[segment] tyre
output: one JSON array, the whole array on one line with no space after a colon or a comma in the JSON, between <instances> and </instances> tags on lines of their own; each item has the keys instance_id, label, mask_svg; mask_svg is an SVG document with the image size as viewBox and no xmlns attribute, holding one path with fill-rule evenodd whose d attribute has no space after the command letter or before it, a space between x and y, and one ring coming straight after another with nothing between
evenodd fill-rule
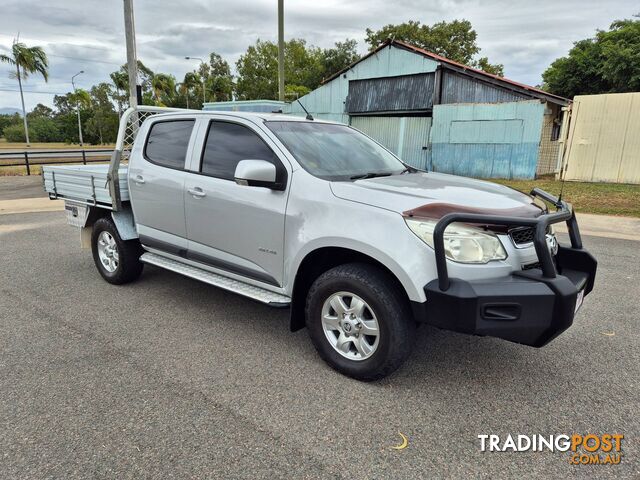
<instances>
[{"instance_id":1,"label":"tyre","mask_svg":"<svg viewBox=\"0 0 640 480\"><path fill-rule=\"evenodd\" d=\"M92 251L95 264L102 277L108 282L116 285L123 284L136 280L142 272L144 264L138 260L143 252L138 239L125 241L121 239L113 221L107 217L103 217L94 222L92 236Z\"/></svg>"},{"instance_id":2,"label":"tyre","mask_svg":"<svg viewBox=\"0 0 640 480\"><path fill-rule=\"evenodd\" d=\"M376 266L362 263L352 263L336 267L319 276L309 290L306 305L306 325L313 343L320 356L333 368L346 375L362 381L372 381L380 379L395 371L406 359L411 352L415 329L415 323L407 299L385 271Z\"/></svg>"}]
</instances>

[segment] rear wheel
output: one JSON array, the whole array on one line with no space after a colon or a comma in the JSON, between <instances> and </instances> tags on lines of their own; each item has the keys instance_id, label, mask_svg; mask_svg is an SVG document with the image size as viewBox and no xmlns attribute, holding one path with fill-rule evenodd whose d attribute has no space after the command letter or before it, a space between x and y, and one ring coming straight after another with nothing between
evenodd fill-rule
<instances>
[{"instance_id":1,"label":"rear wheel","mask_svg":"<svg viewBox=\"0 0 640 480\"><path fill-rule=\"evenodd\" d=\"M344 374L360 380L369 381L380 379L396 370L410 354L415 324L406 298L387 273L376 266L355 263L338 266L322 274L313 284L308 294L306 309L306 324L315 347L322 358L335 369Z\"/></svg>"},{"instance_id":2,"label":"rear wheel","mask_svg":"<svg viewBox=\"0 0 640 480\"><path fill-rule=\"evenodd\" d=\"M143 269L143 263L139 261L142 251L142 247L137 239L125 241L121 239L112 220L107 217L102 217L93 224L92 241L92 251L95 264L102 277L108 282L114 284L123 284L138 279Z\"/></svg>"}]
</instances>

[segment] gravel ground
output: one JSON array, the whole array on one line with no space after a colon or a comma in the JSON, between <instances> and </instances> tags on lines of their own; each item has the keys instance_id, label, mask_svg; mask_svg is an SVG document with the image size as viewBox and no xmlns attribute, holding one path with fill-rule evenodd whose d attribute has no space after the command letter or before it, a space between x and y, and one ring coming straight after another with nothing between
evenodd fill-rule
<instances>
[{"instance_id":1,"label":"gravel ground","mask_svg":"<svg viewBox=\"0 0 640 480\"><path fill-rule=\"evenodd\" d=\"M471 337L424 327L418 332L414 354L400 371L379 383L363 384L338 375L317 357L305 331L288 333L288 311L276 310L160 269L147 266L140 281L124 287L111 286L98 277L89 252L80 250L77 230L65 225L63 212L0 216L0 478L471 478L640 477L639 372L640 242L586 237L585 244L601 261L595 292L587 298L574 326L544 349L534 349L494 339ZM477 435L589 433L624 433L623 461L617 466L570 466L568 453L481 453ZM400 441L398 431L408 435L409 447L400 451L389 448Z\"/></svg>"}]
</instances>

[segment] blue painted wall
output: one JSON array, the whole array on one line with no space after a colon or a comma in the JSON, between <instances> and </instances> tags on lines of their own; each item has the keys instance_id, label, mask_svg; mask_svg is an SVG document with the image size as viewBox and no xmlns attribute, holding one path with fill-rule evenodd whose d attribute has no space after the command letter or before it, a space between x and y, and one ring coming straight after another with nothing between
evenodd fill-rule
<instances>
[{"instance_id":1,"label":"blue painted wall","mask_svg":"<svg viewBox=\"0 0 640 480\"><path fill-rule=\"evenodd\" d=\"M509 178L530 179L535 178L544 111L544 105L536 100L531 101L490 104L455 104L434 106L431 133L431 148L428 166L430 170L459 175L484 178Z\"/></svg>"}]
</instances>

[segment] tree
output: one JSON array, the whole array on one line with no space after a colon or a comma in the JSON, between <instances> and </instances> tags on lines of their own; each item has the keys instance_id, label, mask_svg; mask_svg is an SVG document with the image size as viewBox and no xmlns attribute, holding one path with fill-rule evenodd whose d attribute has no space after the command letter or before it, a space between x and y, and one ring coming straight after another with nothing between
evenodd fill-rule
<instances>
[{"instance_id":1,"label":"tree","mask_svg":"<svg viewBox=\"0 0 640 480\"><path fill-rule=\"evenodd\" d=\"M98 143L102 144L115 142L117 136L119 115L115 110L111 99L113 95L114 89L109 83L103 82L92 87L90 91L91 109L92 116L86 123L85 130L85 134L91 143Z\"/></svg>"},{"instance_id":2,"label":"tree","mask_svg":"<svg viewBox=\"0 0 640 480\"><path fill-rule=\"evenodd\" d=\"M71 91L66 94L62 95L55 95L53 101L54 106L57 113L57 115L71 113L75 112L75 101L73 97Z\"/></svg>"},{"instance_id":3,"label":"tree","mask_svg":"<svg viewBox=\"0 0 640 480\"><path fill-rule=\"evenodd\" d=\"M12 142L19 143L25 142L26 138L25 137L25 131L23 126L19 124L13 124L8 126L4 127L3 131L3 135L8 142Z\"/></svg>"},{"instance_id":4,"label":"tree","mask_svg":"<svg viewBox=\"0 0 640 480\"><path fill-rule=\"evenodd\" d=\"M358 60L359 56L357 52L357 41L353 39L347 39L343 42L336 42L333 48L325 49L323 51L323 79L328 77L342 70Z\"/></svg>"},{"instance_id":5,"label":"tree","mask_svg":"<svg viewBox=\"0 0 640 480\"><path fill-rule=\"evenodd\" d=\"M487 57L482 57L477 60L476 65L479 69L485 72L502 77L504 76L504 64L490 64Z\"/></svg>"},{"instance_id":6,"label":"tree","mask_svg":"<svg viewBox=\"0 0 640 480\"><path fill-rule=\"evenodd\" d=\"M576 95L606 93L620 93L640 90L640 20L626 19L613 22L608 31L598 30L595 37L575 42L567 56L556 59L543 73L543 88L552 93L570 98Z\"/></svg>"},{"instance_id":7,"label":"tree","mask_svg":"<svg viewBox=\"0 0 640 480\"><path fill-rule=\"evenodd\" d=\"M91 106L91 97L88 91L81 89L75 89L75 91L67 94L68 101L70 105L73 105L72 109L78 108L83 109L89 109Z\"/></svg>"},{"instance_id":8,"label":"tree","mask_svg":"<svg viewBox=\"0 0 640 480\"><path fill-rule=\"evenodd\" d=\"M121 115L124 109L124 105L128 103L128 73L120 71L115 71L110 74L111 80L115 88L110 95L112 99L118 107L118 113Z\"/></svg>"},{"instance_id":9,"label":"tree","mask_svg":"<svg viewBox=\"0 0 640 480\"><path fill-rule=\"evenodd\" d=\"M175 78L173 75L161 73L156 73L151 80L151 84L156 105L161 106L168 106L173 102L176 92L176 87Z\"/></svg>"},{"instance_id":10,"label":"tree","mask_svg":"<svg viewBox=\"0 0 640 480\"><path fill-rule=\"evenodd\" d=\"M233 85L233 79L228 62L222 58L219 54L212 52L209 57L209 68L205 76L205 86L207 94L207 98L213 101L227 101L232 99Z\"/></svg>"},{"instance_id":11,"label":"tree","mask_svg":"<svg viewBox=\"0 0 640 480\"><path fill-rule=\"evenodd\" d=\"M75 143L79 142L78 122L76 109L79 108L82 125L86 125L92 114L91 107L91 95L85 90L81 89L77 89L73 92L69 92L64 95L55 95L53 101L56 111L54 117L60 132L61 140L68 143ZM88 144L93 142L87 138Z\"/></svg>"},{"instance_id":12,"label":"tree","mask_svg":"<svg viewBox=\"0 0 640 480\"><path fill-rule=\"evenodd\" d=\"M193 104L197 104L197 99L194 98L194 91L197 95L197 89L203 84L199 76L196 72L187 72L184 77L183 81L178 85L178 90L179 94L185 98L186 108L189 108L190 100Z\"/></svg>"},{"instance_id":13,"label":"tree","mask_svg":"<svg viewBox=\"0 0 640 480\"><path fill-rule=\"evenodd\" d=\"M22 81L27 79L29 75L37 73L41 74L45 81L48 82L48 59L43 49L39 46L29 47L22 43L15 40L12 46L11 55L0 54L0 62L9 64L15 66L16 72L10 74L10 78L15 78L18 80L22 106L24 126L27 146L30 145L26 111L22 86Z\"/></svg>"},{"instance_id":14,"label":"tree","mask_svg":"<svg viewBox=\"0 0 640 480\"><path fill-rule=\"evenodd\" d=\"M480 51L477 42L477 34L468 20L454 20L450 22L442 21L431 26L422 24L418 21L411 20L401 24L389 24L376 31L366 28L366 41L372 50L376 48L389 39L397 40L406 42L456 62L481 69L490 73L500 72L502 74L503 65L491 65L486 57L475 61L475 57Z\"/></svg>"},{"instance_id":15,"label":"tree","mask_svg":"<svg viewBox=\"0 0 640 480\"><path fill-rule=\"evenodd\" d=\"M40 103L38 103L33 109L32 111L27 114L27 118L30 120L33 118L43 117L48 118L53 118L53 109Z\"/></svg>"},{"instance_id":16,"label":"tree","mask_svg":"<svg viewBox=\"0 0 640 480\"><path fill-rule=\"evenodd\" d=\"M116 87L116 91L113 97L119 107L120 112L124 105L128 105L129 95L129 81L127 65L123 64L119 70L111 73L110 78ZM139 60L137 60L137 67L138 77L137 82L141 85L143 101L142 103L146 105L155 105L155 99L152 84L152 80L155 74L151 69L147 67Z\"/></svg>"},{"instance_id":17,"label":"tree","mask_svg":"<svg viewBox=\"0 0 640 480\"><path fill-rule=\"evenodd\" d=\"M41 116L36 116L29 122L29 132L34 141L39 142L56 142L61 141L61 133L57 123L53 117Z\"/></svg>"},{"instance_id":18,"label":"tree","mask_svg":"<svg viewBox=\"0 0 640 480\"><path fill-rule=\"evenodd\" d=\"M276 99L278 87L277 84L277 58L278 48L275 43L258 39L254 45L250 45L247 50L238 60L236 64L236 69L238 73L238 78L236 88L238 97L245 100L254 99ZM285 60L285 78L287 78L287 65Z\"/></svg>"},{"instance_id":19,"label":"tree","mask_svg":"<svg viewBox=\"0 0 640 480\"><path fill-rule=\"evenodd\" d=\"M342 43L337 43L333 49L323 50L314 46L308 46L304 39L293 39L285 42L285 90L300 92L300 87L310 90L317 88L323 79L334 73L334 69L340 69L352 62L355 55L355 42L348 40ZM277 99L278 95L277 74L278 76L277 59L278 47L274 42L258 40L254 45L249 46L246 52L241 56L236 64L238 75L236 86L236 93L240 99Z\"/></svg>"},{"instance_id":20,"label":"tree","mask_svg":"<svg viewBox=\"0 0 640 480\"><path fill-rule=\"evenodd\" d=\"M19 114L16 113L12 115L5 115L7 114L0 115L0 137L5 136L4 129L11 126L18 125L23 122Z\"/></svg>"}]
</instances>

